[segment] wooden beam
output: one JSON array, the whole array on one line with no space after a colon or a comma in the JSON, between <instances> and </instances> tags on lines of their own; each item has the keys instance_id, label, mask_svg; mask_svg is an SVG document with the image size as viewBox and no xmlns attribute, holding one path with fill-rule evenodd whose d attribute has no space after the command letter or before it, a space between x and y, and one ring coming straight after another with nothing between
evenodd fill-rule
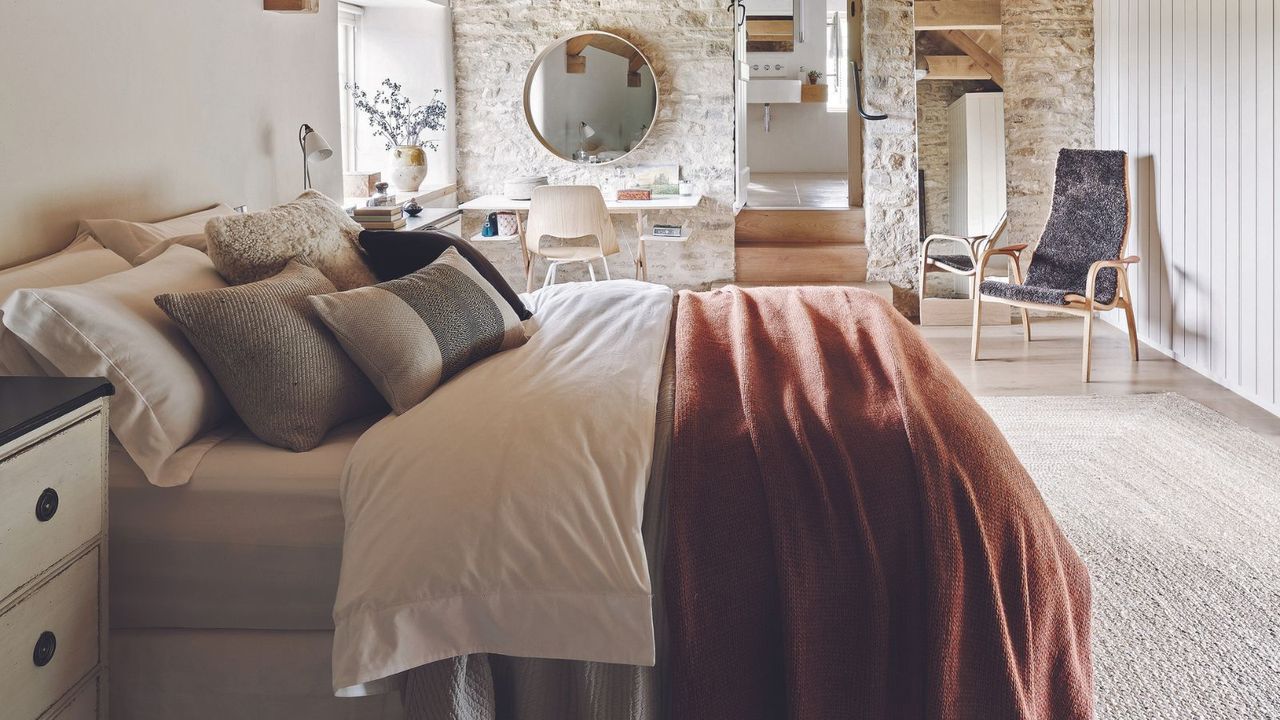
<instances>
[{"instance_id":1,"label":"wooden beam","mask_svg":"<svg viewBox=\"0 0 1280 720\"><path fill-rule=\"evenodd\" d=\"M848 105L848 171L849 203L852 208L862 208L864 204L864 122L857 112L854 91L846 92ZM848 16L848 34L849 44L848 57L852 62L844 67L846 73L852 73L852 63L863 64L863 38L864 34L863 3L853 2L850 6L852 10ZM846 76L846 87L852 89L852 77Z\"/></svg>"},{"instance_id":2,"label":"wooden beam","mask_svg":"<svg viewBox=\"0 0 1280 720\"><path fill-rule=\"evenodd\" d=\"M281 13L317 13L319 10L319 0L264 0L264 10Z\"/></svg>"},{"instance_id":3,"label":"wooden beam","mask_svg":"<svg viewBox=\"0 0 1280 720\"><path fill-rule=\"evenodd\" d=\"M576 56L581 54L586 48L592 44L592 38L588 35L582 35L569 39L566 44L566 53L571 56Z\"/></svg>"},{"instance_id":4,"label":"wooden beam","mask_svg":"<svg viewBox=\"0 0 1280 720\"><path fill-rule=\"evenodd\" d=\"M938 30L955 29L992 30L1001 28L1001 0L921 0L915 3L915 21L917 30Z\"/></svg>"},{"instance_id":5,"label":"wooden beam","mask_svg":"<svg viewBox=\"0 0 1280 720\"><path fill-rule=\"evenodd\" d=\"M1004 80L1002 63L994 57L963 31L957 30L948 30L941 33L945 38L968 56L990 75L991 79L1003 88Z\"/></svg>"},{"instance_id":6,"label":"wooden beam","mask_svg":"<svg viewBox=\"0 0 1280 720\"><path fill-rule=\"evenodd\" d=\"M957 56L925 56L930 72L924 81L937 80L992 80L992 75L968 56L959 55Z\"/></svg>"}]
</instances>

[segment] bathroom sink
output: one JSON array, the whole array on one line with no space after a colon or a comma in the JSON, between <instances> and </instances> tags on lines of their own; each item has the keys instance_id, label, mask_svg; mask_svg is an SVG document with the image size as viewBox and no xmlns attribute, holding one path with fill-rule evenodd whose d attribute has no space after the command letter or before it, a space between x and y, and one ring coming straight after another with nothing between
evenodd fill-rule
<instances>
[{"instance_id":1,"label":"bathroom sink","mask_svg":"<svg viewBox=\"0 0 1280 720\"><path fill-rule=\"evenodd\" d=\"M753 78L747 82L747 103L754 104L796 103L801 103L801 81L797 79L773 78Z\"/></svg>"}]
</instances>

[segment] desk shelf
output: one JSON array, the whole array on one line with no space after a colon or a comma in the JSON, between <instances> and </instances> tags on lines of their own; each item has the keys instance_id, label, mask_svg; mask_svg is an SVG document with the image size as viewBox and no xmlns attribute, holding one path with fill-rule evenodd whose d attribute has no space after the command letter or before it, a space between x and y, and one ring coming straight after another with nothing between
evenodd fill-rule
<instances>
[{"instance_id":1,"label":"desk shelf","mask_svg":"<svg viewBox=\"0 0 1280 720\"><path fill-rule=\"evenodd\" d=\"M518 241L521 237L518 235L502 235L487 237L478 233L470 237L471 243L490 242L505 242Z\"/></svg>"}]
</instances>

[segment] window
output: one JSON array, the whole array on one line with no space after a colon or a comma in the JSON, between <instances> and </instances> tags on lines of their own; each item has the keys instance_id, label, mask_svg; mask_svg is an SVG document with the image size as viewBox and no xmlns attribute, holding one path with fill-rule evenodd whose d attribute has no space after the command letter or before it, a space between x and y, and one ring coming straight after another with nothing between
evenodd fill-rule
<instances>
[{"instance_id":1,"label":"window","mask_svg":"<svg viewBox=\"0 0 1280 720\"><path fill-rule=\"evenodd\" d=\"M359 34L364 8L340 2L338 18L339 93L340 101L342 163L344 172L356 172L357 144L357 112L351 92L347 90L347 85L357 80L357 70Z\"/></svg>"},{"instance_id":2,"label":"window","mask_svg":"<svg viewBox=\"0 0 1280 720\"><path fill-rule=\"evenodd\" d=\"M848 16L846 12L833 12L827 19L828 45L826 76L828 86L828 104L827 108L829 112L847 112L851 69L849 65Z\"/></svg>"}]
</instances>

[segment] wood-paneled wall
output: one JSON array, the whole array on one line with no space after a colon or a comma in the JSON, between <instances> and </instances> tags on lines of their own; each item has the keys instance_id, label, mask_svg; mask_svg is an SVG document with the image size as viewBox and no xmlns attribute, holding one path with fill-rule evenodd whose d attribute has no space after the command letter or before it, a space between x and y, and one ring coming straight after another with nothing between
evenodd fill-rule
<instances>
[{"instance_id":1,"label":"wood-paneled wall","mask_svg":"<svg viewBox=\"0 0 1280 720\"><path fill-rule=\"evenodd\" d=\"M1280 0L1096 0L1096 122L1098 147L1127 150L1131 155L1135 221L1130 250L1144 259L1133 273L1141 339L1280 415L1280 254L1277 250L1279 138L1276 127L1280 55Z\"/></svg>"}]
</instances>

